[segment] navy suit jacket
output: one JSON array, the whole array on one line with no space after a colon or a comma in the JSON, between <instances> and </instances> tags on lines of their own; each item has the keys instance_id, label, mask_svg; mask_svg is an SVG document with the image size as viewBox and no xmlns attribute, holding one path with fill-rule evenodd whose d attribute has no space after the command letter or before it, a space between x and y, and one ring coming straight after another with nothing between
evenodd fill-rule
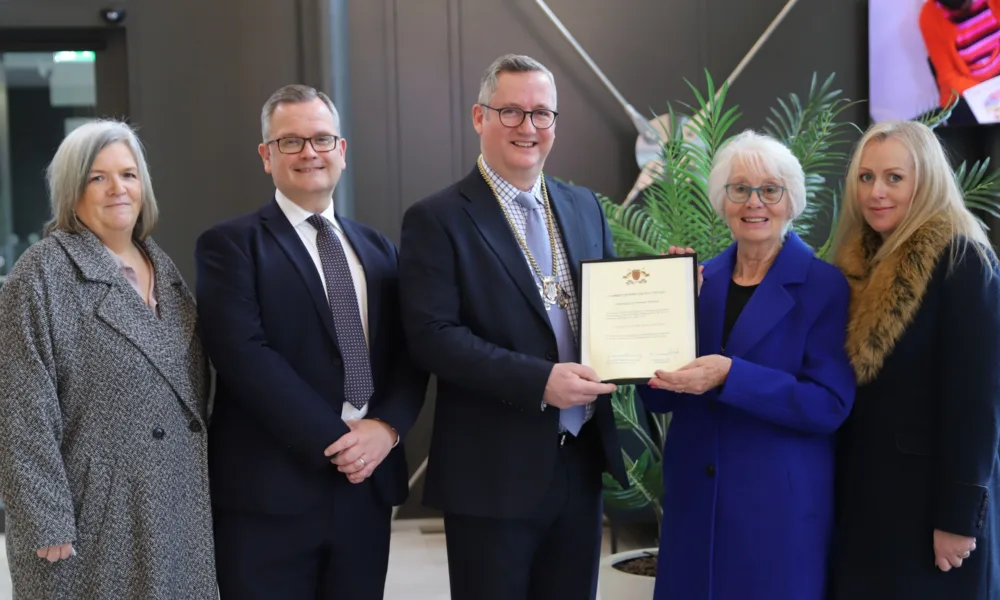
<instances>
[{"instance_id":1,"label":"navy suit jacket","mask_svg":"<svg viewBox=\"0 0 1000 600\"><path fill-rule=\"evenodd\" d=\"M722 354L733 359L727 380L721 387L699 396L674 393L638 386L639 393L652 411L673 413L663 455L664 490L662 531L655 598L737 598L751 600L823 600L833 524L834 433L847 417L853 405L856 381L844 347L850 289L841 271L819 259L794 233L790 233L780 253L740 314L723 349L722 340L727 297L736 257L736 244L706 263L698 303L700 354Z\"/></svg>"},{"instance_id":2,"label":"navy suit jacket","mask_svg":"<svg viewBox=\"0 0 1000 600\"><path fill-rule=\"evenodd\" d=\"M437 400L424 497L426 505L460 514L504 518L522 516L539 503L556 469L559 409L541 409L547 378L558 357L556 340L529 267L497 200L476 168L468 176L452 186L411 206L404 216L400 254L400 281L405 329L416 361L438 377ZM614 256L611 232L593 191L545 179L577 290L580 286L579 260ZM594 418L603 444L603 455L594 463L595 474L607 468L622 481L626 480L609 396L598 397Z\"/></svg>"},{"instance_id":3,"label":"navy suit jacket","mask_svg":"<svg viewBox=\"0 0 1000 600\"><path fill-rule=\"evenodd\" d=\"M323 454L324 449L349 431L341 416L344 399L344 373L332 316L318 271L296 232L273 199L258 211L220 224L202 234L197 243L197 300L202 338L217 372L217 388L209 432L209 466L213 504L227 508L275 514L300 513L332 498L336 478L344 478ZM369 344L374 390L366 418L378 418L395 428L403 439L422 408L427 377L410 361L399 317L396 248L387 238L370 228L341 217L337 219L366 272ZM408 494L406 456L401 442L375 470L371 480L385 505L402 505Z\"/></svg>"}]
</instances>

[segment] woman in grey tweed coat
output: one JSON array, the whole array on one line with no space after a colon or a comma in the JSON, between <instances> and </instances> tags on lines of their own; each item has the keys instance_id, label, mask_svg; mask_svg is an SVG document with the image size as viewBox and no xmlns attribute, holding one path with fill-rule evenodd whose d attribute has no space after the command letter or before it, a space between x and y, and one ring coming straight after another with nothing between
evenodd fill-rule
<instances>
[{"instance_id":1,"label":"woman in grey tweed coat","mask_svg":"<svg viewBox=\"0 0 1000 600\"><path fill-rule=\"evenodd\" d=\"M110 120L83 125L66 136L47 172L54 217L47 236L21 257L0 292L0 493L7 510L7 546L15 599L217 599L206 456L208 365L197 336L194 300L173 263L148 235L156 220L157 209L143 152L137 137L127 125Z\"/></svg>"}]
</instances>

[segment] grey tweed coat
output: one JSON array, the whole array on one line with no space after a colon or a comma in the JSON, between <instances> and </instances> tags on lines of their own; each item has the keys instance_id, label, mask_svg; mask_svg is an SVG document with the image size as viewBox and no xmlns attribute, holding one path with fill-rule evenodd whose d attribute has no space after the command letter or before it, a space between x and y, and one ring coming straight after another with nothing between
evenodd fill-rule
<instances>
[{"instance_id":1,"label":"grey tweed coat","mask_svg":"<svg viewBox=\"0 0 1000 600\"><path fill-rule=\"evenodd\" d=\"M55 599L217 599L206 455L208 365L196 332L195 302L171 260L149 239L144 246L154 267L160 316L158 320L119 272L110 254L93 234L54 233L27 250L0 291L0 495L7 508L7 545L15 600ZM77 556L52 564L36 555L37 548L73 541Z\"/></svg>"}]
</instances>

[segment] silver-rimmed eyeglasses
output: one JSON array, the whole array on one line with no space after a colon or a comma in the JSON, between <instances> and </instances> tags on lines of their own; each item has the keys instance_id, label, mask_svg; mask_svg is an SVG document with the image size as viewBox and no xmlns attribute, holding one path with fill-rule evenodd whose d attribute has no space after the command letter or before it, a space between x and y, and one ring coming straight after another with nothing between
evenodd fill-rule
<instances>
[{"instance_id":1,"label":"silver-rimmed eyeglasses","mask_svg":"<svg viewBox=\"0 0 1000 600\"><path fill-rule=\"evenodd\" d=\"M727 198L732 202L740 204L745 203L749 200L752 195L755 191L763 204L777 204L782 198L787 188L776 184L766 184L758 187L754 187L741 183L729 183L724 186Z\"/></svg>"}]
</instances>

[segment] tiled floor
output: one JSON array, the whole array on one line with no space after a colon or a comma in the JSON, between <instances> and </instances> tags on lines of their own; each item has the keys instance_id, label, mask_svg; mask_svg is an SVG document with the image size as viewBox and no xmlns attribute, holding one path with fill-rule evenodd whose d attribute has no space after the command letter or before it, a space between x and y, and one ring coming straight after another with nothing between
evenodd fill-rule
<instances>
[{"instance_id":1,"label":"tiled floor","mask_svg":"<svg viewBox=\"0 0 1000 600\"><path fill-rule=\"evenodd\" d=\"M440 520L404 520L395 522L391 546L390 562L384 600L450 600L449 592L445 540ZM0 549L0 600L11 600L11 590L6 552ZM602 554L607 555L610 551L610 536L605 533ZM627 550L631 546L624 539L619 550ZM0 548L4 537L0 534Z\"/></svg>"}]
</instances>

